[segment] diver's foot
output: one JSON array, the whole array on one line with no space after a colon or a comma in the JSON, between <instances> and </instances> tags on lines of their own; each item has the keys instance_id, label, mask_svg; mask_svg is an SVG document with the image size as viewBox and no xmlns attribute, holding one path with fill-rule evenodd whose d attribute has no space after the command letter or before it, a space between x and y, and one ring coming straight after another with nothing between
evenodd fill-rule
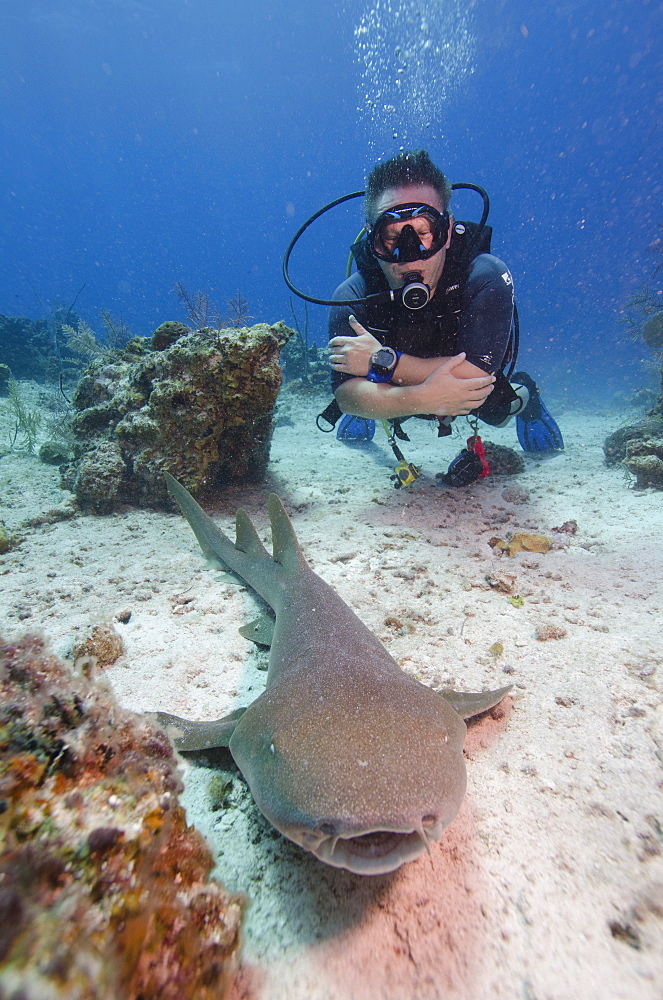
<instances>
[{"instance_id":1,"label":"diver's foot","mask_svg":"<svg viewBox=\"0 0 663 1000\"><path fill-rule=\"evenodd\" d=\"M353 444L372 441L375 431L375 421L371 419L356 416L349 414L345 414L341 420L337 432L337 439L342 441L347 444Z\"/></svg>"},{"instance_id":2,"label":"diver's foot","mask_svg":"<svg viewBox=\"0 0 663 1000\"><path fill-rule=\"evenodd\" d=\"M523 410L516 415L516 428L518 439L524 451L540 455L544 453L564 450L564 444L561 432L556 422L542 401L540 395L538 387L532 378L525 372L518 372L510 376L510 381L518 385L524 385L529 394L529 399Z\"/></svg>"}]
</instances>

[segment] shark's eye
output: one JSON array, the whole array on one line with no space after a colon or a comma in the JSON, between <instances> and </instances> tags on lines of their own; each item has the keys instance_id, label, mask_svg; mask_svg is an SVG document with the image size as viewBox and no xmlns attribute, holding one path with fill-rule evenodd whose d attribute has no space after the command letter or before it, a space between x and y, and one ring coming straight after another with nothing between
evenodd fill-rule
<instances>
[{"instance_id":1,"label":"shark's eye","mask_svg":"<svg viewBox=\"0 0 663 1000\"><path fill-rule=\"evenodd\" d=\"M437 821L437 817L433 815L425 815L422 820L422 825L425 827L430 827L435 825Z\"/></svg>"},{"instance_id":2,"label":"shark's eye","mask_svg":"<svg viewBox=\"0 0 663 1000\"><path fill-rule=\"evenodd\" d=\"M319 831L324 834L330 836L335 836L335 826L331 823L322 823L319 827Z\"/></svg>"}]
</instances>

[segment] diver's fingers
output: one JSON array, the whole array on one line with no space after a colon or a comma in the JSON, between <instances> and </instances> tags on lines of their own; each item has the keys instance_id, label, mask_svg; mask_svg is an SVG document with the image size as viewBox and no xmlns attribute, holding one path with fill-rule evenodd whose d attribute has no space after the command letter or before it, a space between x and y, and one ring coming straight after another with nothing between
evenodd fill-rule
<instances>
[{"instance_id":1,"label":"diver's fingers","mask_svg":"<svg viewBox=\"0 0 663 1000\"><path fill-rule=\"evenodd\" d=\"M353 330L354 330L358 333L369 333L356 318L354 315L349 315L349 323Z\"/></svg>"},{"instance_id":2,"label":"diver's fingers","mask_svg":"<svg viewBox=\"0 0 663 1000\"><path fill-rule=\"evenodd\" d=\"M493 392L495 378L492 376L488 376L483 378L479 377L466 379L462 379L464 389L468 392L475 393Z\"/></svg>"},{"instance_id":3,"label":"diver's fingers","mask_svg":"<svg viewBox=\"0 0 663 1000\"><path fill-rule=\"evenodd\" d=\"M447 372L450 372L457 367L466 359L466 352L460 352L459 354L447 358L440 367Z\"/></svg>"}]
</instances>

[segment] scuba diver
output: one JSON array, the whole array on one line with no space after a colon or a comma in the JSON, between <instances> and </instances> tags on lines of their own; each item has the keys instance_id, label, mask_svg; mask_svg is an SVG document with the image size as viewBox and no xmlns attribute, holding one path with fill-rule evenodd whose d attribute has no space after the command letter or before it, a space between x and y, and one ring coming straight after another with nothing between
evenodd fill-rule
<instances>
[{"instance_id":1,"label":"scuba diver","mask_svg":"<svg viewBox=\"0 0 663 1000\"><path fill-rule=\"evenodd\" d=\"M448 211L452 189L445 175L434 165L426 151L404 152L374 167L368 178L365 196L366 228L351 249L358 269L336 288L329 317L329 354L332 388L342 417L337 436L346 442L371 439L376 420L387 421L395 436L408 440L399 423L412 415L438 420L439 434L450 434L453 417L466 414L494 426L504 426L514 415L520 444L527 453L553 453L565 448L559 428L542 401L535 381L524 372L513 373L517 350L513 279L505 264L489 252L491 229L483 224L488 211L486 194L474 185L456 184L482 192L486 206L482 223L456 222ZM459 457L439 479L451 485L464 485L486 474L486 467L471 450Z\"/></svg>"}]
</instances>

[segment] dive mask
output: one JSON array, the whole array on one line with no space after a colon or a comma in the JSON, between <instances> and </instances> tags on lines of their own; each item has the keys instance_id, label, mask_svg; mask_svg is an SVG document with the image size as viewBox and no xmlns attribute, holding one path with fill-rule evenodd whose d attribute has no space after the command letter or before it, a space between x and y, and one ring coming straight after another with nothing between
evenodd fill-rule
<instances>
[{"instance_id":1,"label":"dive mask","mask_svg":"<svg viewBox=\"0 0 663 1000\"><path fill-rule=\"evenodd\" d=\"M388 263L401 264L430 259L444 247L448 238L449 216L447 212L441 213L430 205L418 203L408 203L395 206L383 212L372 225L367 223L367 242L370 252L377 258ZM410 223L401 227L399 223L406 222Z\"/></svg>"}]
</instances>

